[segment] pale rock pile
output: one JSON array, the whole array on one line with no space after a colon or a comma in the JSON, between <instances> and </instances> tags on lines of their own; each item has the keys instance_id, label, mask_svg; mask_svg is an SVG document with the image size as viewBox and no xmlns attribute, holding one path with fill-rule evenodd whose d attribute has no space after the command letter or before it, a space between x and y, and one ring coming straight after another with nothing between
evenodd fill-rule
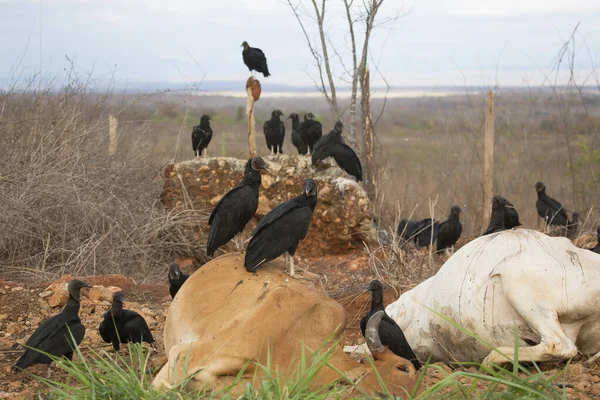
<instances>
[{"instance_id":1,"label":"pale rock pile","mask_svg":"<svg viewBox=\"0 0 600 400\"><path fill-rule=\"evenodd\" d=\"M247 239L258 222L266 213L279 204L302 193L304 180L311 177L317 182L319 190L318 201L307 238L299 245L298 254L312 256L327 254L341 254L352 248L361 248L364 242L372 242L375 238L375 232L369 212L369 201L362 184L356 182L338 167L323 161L315 166L311 165L310 157L294 155L276 155L263 158L270 166L270 174L262 176L262 185L259 197L259 206L255 216L248 225L243 235ZM242 179L245 164L247 160L224 157L203 157L167 166L164 172L165 181L160 199L166 208L206 210L209 214L222 196ZM209 226L205 222L200 224L202 231L199 236L203 246Z\"/></svg>"}]
</instances>

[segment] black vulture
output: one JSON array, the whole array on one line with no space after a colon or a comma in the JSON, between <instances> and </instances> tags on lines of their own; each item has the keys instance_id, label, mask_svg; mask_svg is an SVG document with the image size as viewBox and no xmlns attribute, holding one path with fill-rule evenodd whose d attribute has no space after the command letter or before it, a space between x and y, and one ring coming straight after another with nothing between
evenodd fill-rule
<instances>
[{"instance_id":1,"label":"black vulture","mask_svg":"<svg viewBox=\"0 0 600 400\"><path fill-rule=\"evenodd\" d=\"M489 224L487 228L481 236L502 231L507 229L505 225L505 212L506 206L515 207L510 202L500 195L495 195L492 201L492 210Z\"/></svg>"},{"instance_id":2,"label":"black vulture","mask_svg":"<svg viewBox=\"0 0 600 400\"><path fill-rule=\"evenodd\" d=\"M337 121L334 126L334 129L325 135L322 136L316 143L314 147L314 151L312 153L311 160L313 165L319 161L327 158L333 156L333 150L335 145L339 143L344 143L342 135L343 124L341 121Z\"/></svg>"},{"instance_id":3,"label":"black vulture","mask_svg":"<svg viewBox=\"0 0 600 400\"><path fill-rule=\"evenodd\" d=\"M505 228L508 229L512 229L518 226L521 226L518 213L515 207L506 205L504 209L504 220Z\"/></svg>"},{"instance_id":4,"label":"black vulture","mask_svg":"<svg viewBox=\"0 0 600 400\"><path fill-rule=\"evenodd\" d=\"M282 148L283 143L285 134L285 125L283 121L279 118L285 114L280 110L277 109L272 111L271 119L264 122L263 129L266 141L267 146L271 152L271 154L283 153Z\"/></svg>"},{"instance_id":5,"label":"black vulture","mask_svg":"<svg viewBox=\"0 0 600 400\"><path fill-rule=\"evenodd\" d=\"M590 250L598 254L600 254L600 227L598 227L596 231L597 240L597 244L592 248Z\"/></svg>"},{"instance_id":6,"label":"black vulture","mask_svg":"<svg viewBox=\"0 0 600 400\"><path fill-rule=\"evenodd\" d=\"M336 162L340 168L350 175L354 176L358 182L362 181L362 166L360 161L358 157L354 151L347 145L343 143L339 143L334 146L333 152L333 156Z\"/></svg>"},{"instance_id":7,"label":"black vulture","mask_svg":"<svg viewBox=\"0 0 600 400\"><path fill-rule=\"evenodd\" d=\"M320 139L315 146L314 152L312 155L312 161L313 165L317 162L331 156L333 157L340 168L349 174L355 177L357 181L362 181L362 165L356 153L348 146L344 142L342 136L343 123L340 120L335 123L334 129Z\"/></svg>"},{"instance_id":8,"label":"black vulture","mask_svg":"<svg viewBox=\"0 0 600 400\"><path fill-rule=\"evenodd\" d=\"M202 156L209 144L212 138L213 131L210 125L210 117L206 114L201 117L201 121L199 125L193 127L192 134L192 144L195 156Z\"/></svg>"},{"instance_id":9,"label":"black vulture","mask_svg":"<svg viewBox=\"0 0 600 400\"><path fill-rule=\"evenodd\" d=\"M383 291L382 284L377 280L373 280L368 287L372 297L371 308L364 317L361 318L360 325L362 335L366 338L367 325L370 319L378 312L382 312L383 315L378 325L378 330L381 343L386 346L396 355L410 361L418 371L421 367L420 363L406 339L401 329L394 320L385 313L383 298Z\"/></svg>"},{"instance_id":10,"label":"black vulture","mask_svg":"<svg viewBox=\"0 0 600 400\"><path fill-rule=\"evenodd\" d=\"M420 221L420 227L415 238L415 242L418 247L428 247L432 244L436 242L439 232L439 221L434 221L433 222L431 218L427 218Z\"/></svg>"},{"instance_id":11,"label":"black vulture","mask_svg":"<svg viewBox=\"0 0 600 400\"><path fill-rule=\"evenodd\" d=\"M308 147L308 152L309 154L313 153L316 144L322 136L322 125L315 117L313 113L310 112L304 115L304 121L300 124L299 128L301 133L301 137Z\"/></svg>"},{"instance_id":12,"label":"black vulture","mask_svg":"<svg viewBox=\"0 0 600 400\"><path fill-rule=\"evenodd\" d=\"M539 180L535 185L537 193L536 209L540 217L547 221L548 225L553 225L566 227L571 224L568 219L566 210L561 203L547 195L545 190L546 188L544 184Z\"/></svg>"},{"instance_id":13,"label":"black vulture","mask_svg":"<svg viewBox=\"0 0 600 400\"><path fill-rule=\"evenodd\" d=\"M437 238L437 250L438 252L454 246L460 237L462 232L462 225L459 220L459 216L462 211L460 207L455 205L451 209L448 219L439 225L439 232Z\"/></svg>"},{"instance_id":14,"label":"black vulture","mask_svg":"<svg viewBox=\"0 0 600 400\"><path fill-rule=\"evenodd\" d=\"M176 262L170 265L168 277L169 279L169 292L172 298L174 298L176 294L184 283L190 276L180 271L180 267Z\"/></svg>"},{"instance_id":15,"label":"black vulture","mask_svg":"<svg viewBox=\"0 0 600 400\"><path fill-rule=\"evenodd\" d=\"M422 220L414 220L402 219L397 230L399 236L406 241L414 241L415 245L419 247L428 247L431 243L435 243L438 235L440 225L438 220L433 223L433 231L432 228L432 218L427 218ZM433 240L431 239L433 234Z\"/></svg>"},{"instance_id":16,"label":"black vulture","mask_svg":"<svg viewBox=\"0 0 600 400\"><path fill-rule=\"evenodd\" d=\"M399 237L408 242L415 240L416 242L416 237L419 232L421 228L421 221L402 219L398 226L397 233Z\"/></svg>"},{"instance_id":17,"label":"black vulture","mask_svg":"<svg viewBox=\"0 0 600 400\"><path fill-rule=\"evenodd\" d=\"M250 47L248 43L244 41L241 46L243 49L242 53L244 62L251 72L253 70L262 73L264 77L270 76L265 55L261 49L257 48Z\"/></svg>"},{"instance_id":18,"label":"black vulture","mask_svg":"<svg viewBox=\"0 0 600 400\"><path fill-rule=\"evenodd\" d=\"M219 247L227 243L238 233L238 247L240 251L243 245L241 235L243 230L246 225L254 215L258 206L258 198L259 188L261 184L261 177L260 170L264 170L268 171L268 167L264 160L260 157L255 157L248 160L246 164L244 176L240 183L224 195L212 211L208 222L210 226L207 245L207 255L211 257Z\"/></svg>"},{"instance_id":19,"label":"black vulture","mask_svg":"<svg viewBox=\"0 0 600 400\"><path fill-rule=\"evenodd\" d=\"M103 340L107 343L112 343L114 350L119 351L120 347L120 343L128 343L126 342L140 343L145 342L151 344L154 349L155 346L153 337L145 320L141 315L132 310L123 309L124 301L124 294L120 291L114 294L112 302L111 309L104 314L103 319L99 326L99 332Z\"/></svg>"},{"instance_id":20,"label":"black vulture","mask_svg":"<svg viewBox=\"0 0 600 400\"><path fill-rule=\"evenodd\" d=\"M286 265L289 269L290 276L294 277L294 255L300 240L304 239L307 235L313 212L317 202L317 185L315 181L309 178L304 183L304 192L300 195L279 205L264 216L254 231L245 255L245 267L248 272L254 272L262 263L271 261L286 252Z\"/></svg>"},{"instance_id":21,"label":"black vulture","mask_svg":"<svg viewBox=\"0 0 600 400\"><path fill-rule=\"evenodd\" d=\"M292 113L287 118L292 120L292 141L293 145L297 148L298 153L301 155L306 155L308 151L308 147L302 138L300 130L300 126L299 115L296 113Z\"/></svg>"},{"instance_id":22,"label":"black vulture","mask_svg":"<svg viewBox=\"0 0 600 400\"><path fill-rule=\"evenodd\" d=\"M61 312L43 322L28 339L25 344L26 349L23 354L16 363L15 368L19 370L28 368L31 364L50 364L52 361L48 356L35 350L36 349L57 357L65 357L71 361L76 344L79 345L85 336L85 328L78 315L80 306L80 290L83 288L91 288L91 286L84 282L79 280L72 280L68 285L68 291L69 297L65 306Z\"/></svg>"}]
</instances>

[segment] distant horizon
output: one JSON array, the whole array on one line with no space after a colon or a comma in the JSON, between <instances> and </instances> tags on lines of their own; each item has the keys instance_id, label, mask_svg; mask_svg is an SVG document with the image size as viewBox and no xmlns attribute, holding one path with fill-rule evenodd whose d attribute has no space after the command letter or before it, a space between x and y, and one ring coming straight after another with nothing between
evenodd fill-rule
<instances>
[{"instance_id":1,"label":"distant horizon","mask_svg":"<svg viewBox=\"0 0 600 400\"><path fill-rule=\"evenodd\" d=\"M193 83L158 81L137 82L133 81L95 85L87 91L94 93L103 92L110 90L116 92L135 93L168 92L185 91L193 95L207 96L214 95L245 97L244 83L232 80L207 80ZM512 92L524 92L532 90L547 91L557 89L561 90L569 88L567 84L507 85L433 85L416 85L409 85L371 86L371 93L387 93L392 94L400 92L425 92L429 94L439 92L443 95L452 94L460 94L475 91L501 90ZM270 83L267 78L258 78L261 83L263 95L273 96L279 93L284 96L298 94L307 97L324 95L314 85ZM347 85L335 86L338 96L345 97L350 96L351 86ZM578 87L586 91L593 90L599 95L598 87L595 83ZM3 84L0 79L0 90L6 91L10 89L10 85ZM65 84L51 84L53 90L60 90ZM390 96L393 97L416 97L409 94L405 96ZM33 90L38 90L38 85L31 85ZM16 85L17 91L20 85ZM358 92L360 97L360 86Z\"/></svg>"}]
</instances>

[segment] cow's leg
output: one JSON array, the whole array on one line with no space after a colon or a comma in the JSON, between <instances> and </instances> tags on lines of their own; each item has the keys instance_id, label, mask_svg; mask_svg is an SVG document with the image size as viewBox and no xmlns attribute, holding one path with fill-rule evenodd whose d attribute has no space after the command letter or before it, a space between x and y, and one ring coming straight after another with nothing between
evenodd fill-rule
<instances>
[{"instance_id":1,"label":"cow's leg","mask_svg":"<svg viewBox=\"0 0 600 400\"><path fill-rule=\"evenodd\" d=\"M173 346L168 352L168 361L156 376L152 384L155 389L169 389L189 380L189 384L195 389L217 388L222 384L223 378L228 376L235 377L245 368L245 375L253 373L253 367L247 365L248 359L241 356L235 356L215 354L214 343L194 342L190 344L182 344Z\"/></svg>"},{"instance_id":2,"label":"cow's leg","mask_svg":"<svg viewBox=\"0 0 600 400\"><path fill-rule=\"evenodd\" d=\"M518 361L526 361L541 362L573 358L577 353L577 348L573 341L569 338L558 321L557 311L546 306L538 304L538 299L522 295L527 292L527 279L521 281L512 280L507 284L503 279L503 287L509 301L533 331L540 335L540 343L530 347L518 347ZM498 364L510 362L514 359L514 347L500 347L492 351L484 360L484 364Z\"/></svg>"},{"instance_id":3,"label":"cow's leg","mask_svg":"<svg viewBox=\"0 0 600 400\"><path fill-rule=\"evenodd\" d=\"M585 361L584 360L583 365L587 367L591 367L594 362L599 358L600 358L600 352L596 353L596 354Z\"/></svg>"}]
</instances>

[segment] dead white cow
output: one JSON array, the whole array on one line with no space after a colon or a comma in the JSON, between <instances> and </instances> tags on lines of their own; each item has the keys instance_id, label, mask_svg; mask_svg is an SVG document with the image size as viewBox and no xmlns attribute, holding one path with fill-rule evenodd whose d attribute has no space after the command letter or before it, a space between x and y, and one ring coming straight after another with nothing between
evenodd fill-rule
<instances>
[{"instance_id":1,"label":"dead white cow","mask_svg":"<svg viewBox=\"0 0 600 400\"><path fill-rule=\"evenodd\" d=\"M433 361L470 361L490 363L501 363L514 356L515 326L518 334L518 359L524 361L546 361L567 359L576 355L578 351L586 355L600 352L600 255L575 247L567 238L551 237L537 231L518 229L480 237L461 248L444 264L437 274L401 296L386 308L386 312L399 323L417 356L424 362L431 355ZM428 309L434 310L452 319L497 349L491 353L489 347L465 334Z\"/></svg>"}]
</instances>

